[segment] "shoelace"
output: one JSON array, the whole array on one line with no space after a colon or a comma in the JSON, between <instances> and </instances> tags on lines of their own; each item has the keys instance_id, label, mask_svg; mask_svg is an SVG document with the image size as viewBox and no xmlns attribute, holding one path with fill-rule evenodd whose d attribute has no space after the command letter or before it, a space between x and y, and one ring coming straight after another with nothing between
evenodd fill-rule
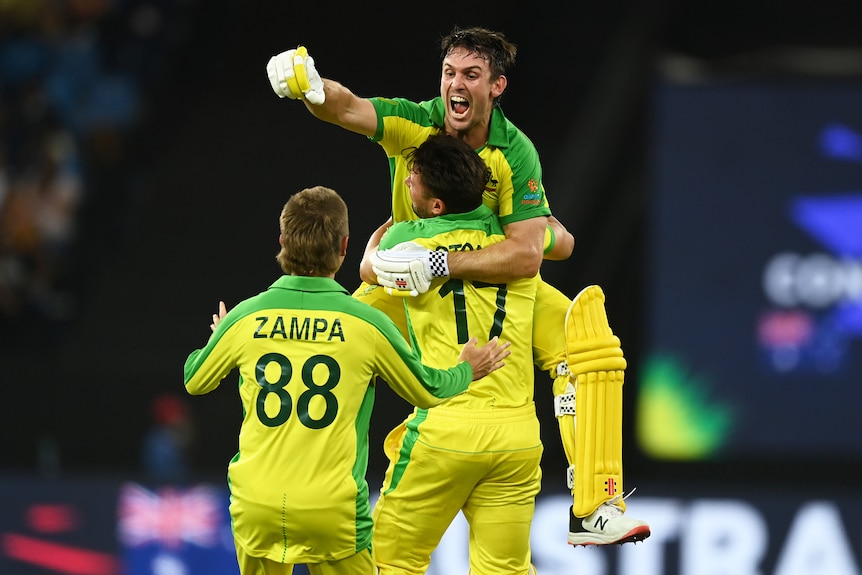
<instances>
[{"instance_id":1,"label":"shoelace","mask_svg":"<svg viewBox=\"0 0 862 575\"><path fill-rule=\"evenodd\" d=\"M622 515L623 511L620 506L619 502L628 498L637 490L634 488L627 494L620 494L609 500L602 505L605 509L605 514L609 517L616 517Z\"/></svg>"}]
</instances>

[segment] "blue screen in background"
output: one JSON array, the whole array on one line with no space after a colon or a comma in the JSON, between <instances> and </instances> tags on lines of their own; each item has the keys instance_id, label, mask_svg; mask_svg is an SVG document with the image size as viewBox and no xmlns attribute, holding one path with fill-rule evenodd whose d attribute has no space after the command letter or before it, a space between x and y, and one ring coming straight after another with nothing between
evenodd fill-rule
<instances>
[{"instance_id":1,"label":"blue screen in background","mask_svg":"<svg viewBox=\"0 0 862 575\"><path fill-rule=\"evenodd\" d=\"M739 80L690 85L661 82L654 93L652 132L646 334L634 420L638 448L651 459L685 461L862 456L862 434L855 431L862 394L862 81L798 79L756 82Z\"/></svg>"}]
</instances>

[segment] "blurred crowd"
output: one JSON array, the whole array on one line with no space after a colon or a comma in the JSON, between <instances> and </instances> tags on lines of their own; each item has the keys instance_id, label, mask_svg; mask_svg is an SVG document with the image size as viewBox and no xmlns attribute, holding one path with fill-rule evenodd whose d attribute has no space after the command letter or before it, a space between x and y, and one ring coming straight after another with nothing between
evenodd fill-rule
<instances>
[{"instance_id":1,"label":"blurred crowd","mask_svg":"<svg viewBox=\"0 0 862 575\"><path fill-rule=\"evenodd\" d=\"M82 244L87 234L98 238L99 219L111 219L115 228L122 227L125 214L108 212L127 205L131 196L138 192L132 144L145 120L150 92L165 72L169 54L183 41L187 22L194 0L0 0L0 334L0 346L12 345L20 333L15 326L40 325L42 335L73 320L79 308L80 284L86 265ZM87 212L103 216L112 218L87 218Z\"/></svg>"}]
</instances>

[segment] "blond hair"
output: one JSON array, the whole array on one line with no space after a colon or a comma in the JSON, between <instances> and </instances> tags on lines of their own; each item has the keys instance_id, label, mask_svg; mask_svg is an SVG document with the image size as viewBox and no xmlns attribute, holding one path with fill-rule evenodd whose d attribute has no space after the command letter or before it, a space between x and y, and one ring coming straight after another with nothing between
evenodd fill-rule
<instances>
[{"instance_id":1,"label":"blond hair","mask_svg":"<svg viewBox=\"0 0 862 575\"><path fill-rule=\"evenodd\" d=\"M324 186L316 186L301 191L291 196L285 205L279 218L281 237L281 248L276 258L283 272L291 275L314 276L325 276L334 275L341 266L343 259L342 247L344 238L349 236L347 206L337 192Z\"/></svg>"}]
</instances>

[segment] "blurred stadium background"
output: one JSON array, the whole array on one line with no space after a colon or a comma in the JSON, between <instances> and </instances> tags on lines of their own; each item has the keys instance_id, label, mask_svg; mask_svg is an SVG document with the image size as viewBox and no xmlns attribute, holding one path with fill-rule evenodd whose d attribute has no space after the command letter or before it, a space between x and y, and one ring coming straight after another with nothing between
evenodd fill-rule
<instances>
[{"instance_id":1,"label":"blurred stadium background","mask_svg":"<svg viewBox=\"0 0 862 575\"><path fill-rule=\"evenodd\" d=\"M520 48L502 108L540 149L551 207L577 238L572 259L545 265L543 276L571 296L593 282L604 287L610 320L626 351L625 468L630 512L651 521L653 536L642 545L577 551L565 545L564 457L558 439L547 378L537 373L537 405L546 427L545 482L535 521L534 546L539 572L637 575L854 574L860 573L862 438L856 423L862 327L862 3L849 1L696 3L653 0L571 4L564 10L546 3L312 6L265 0L0 0L0 380L3 384L0 474L0 572L5 574L234 573L226 522L224 468L235 451L240 409L229 385L208 396L186 400L180 372L187 353L204 343L219 299L230 305L267 287L276 275L277 214L290 193L320 183L342 192L351 210L352 252L337 279L350 289L359 283L355 270L367 235L385 219L389 185L385 157L375 144L313 119L298 103L278 100L270 90L264 68L269 56L300 43L307 45L323 75L340 80L359 94L429 99L438 92L438 39L455 25L480 25L504 31ZM369 480L373 492L385 467L381 439L409 408L381 387L372 426ZM466 573L466 536L459 522L435 556L434 573ZM161 476L165 437L183 444L183 459Z\"/></svg>"}]
</instances>

